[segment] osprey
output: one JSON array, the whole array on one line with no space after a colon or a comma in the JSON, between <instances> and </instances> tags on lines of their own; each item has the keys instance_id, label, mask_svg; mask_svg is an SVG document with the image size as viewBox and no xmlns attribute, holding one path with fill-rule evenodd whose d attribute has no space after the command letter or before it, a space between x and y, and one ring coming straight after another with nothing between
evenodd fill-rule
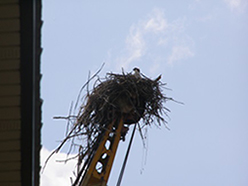
<instances>
[{"instance_id":1,"label":"osprey","mask_svg":"<svg viewBox=\"0 0 248 186\"><path fill-rule=\"evenodd\" d=\"M134 72L134 76L137 78L141 78L140 73L140 69L135 67L133 70Z\"/></svg>"}]
</instances>

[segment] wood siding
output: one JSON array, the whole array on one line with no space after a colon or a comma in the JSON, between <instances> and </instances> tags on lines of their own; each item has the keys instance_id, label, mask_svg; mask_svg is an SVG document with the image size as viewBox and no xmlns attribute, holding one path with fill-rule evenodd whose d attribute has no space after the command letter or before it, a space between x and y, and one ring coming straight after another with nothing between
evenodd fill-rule
<instances>
[{"instance_id":1,"label":"wood siding","mask_svg":"<svg viewBox=\"0 0 248 186\"><path fill-rule=\"evenodd\" d=\"M18 0L0 0L0 185L2 186L21 185L21 141L21 127L20 94L21 90L20 81L20 19L19 4Z\"/></svg>"}]
</instances>

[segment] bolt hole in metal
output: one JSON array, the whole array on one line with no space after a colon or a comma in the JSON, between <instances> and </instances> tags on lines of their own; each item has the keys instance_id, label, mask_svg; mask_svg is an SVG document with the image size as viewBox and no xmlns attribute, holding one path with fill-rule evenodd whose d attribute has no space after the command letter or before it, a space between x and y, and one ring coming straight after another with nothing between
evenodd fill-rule
<instances>
[{"instance_id":1,"label":"bolt hole in metal","mask_svg":"<svg viewBox=\"0 0 248 186\"><path fill-rule=\"evenodd\" d=\"M102 173L103 168L103 164L101 162L97 162L96 167L95 167L97 172L100 174L101 173Z\"/></svg>"},{"instance_id":2,"label":"bolt hole in metal","mask_svg":"<svg viewBox=\"0 0 248 186\"><path fill-rule=\"evenodd\" d=\"M106 154L108 153L104 153L101 158L103 159L103 160L107 158L108 155Z\"/></svg>"},{"instance_id":3,"label":"bolt hole in metal","mask_svg":"<svg viewBox=\"0 0 248 186\"><path fill-rule=\"evenodd\" d=\"M108 151L109 149L111 144L109 140L107 140L105 144L105 147Z\"/></svg>"},{"instance_id":4,"label":"bolt hole in metal","mask_svg":"<svg viewBox=\"0 0 248 186\"><path fill-rule=\"evenodd\" d=\"M109 135L110 139L111 138L114 136L114 132L110 132Z\"/></svg>"}]
</instances>

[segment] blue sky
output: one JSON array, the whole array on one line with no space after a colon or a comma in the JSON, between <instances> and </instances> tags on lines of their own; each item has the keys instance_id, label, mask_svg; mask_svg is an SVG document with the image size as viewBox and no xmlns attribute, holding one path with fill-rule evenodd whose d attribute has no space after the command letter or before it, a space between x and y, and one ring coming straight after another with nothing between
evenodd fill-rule
<instances>
[{"instance_id":1,"label":"blue sky","mask_svg":"<svg viewBox=\"0 0 248 186\"><path fill-rule=\"evenodd\" d=\"M104 61L105 65L101 73L102 77L109 71L121 73L121 68L128 72L138 66L147 77L155 78L162 73L162 79L172 91L164 90L166 95L184 103L184 105L168 102L167 106L170 110L168 121L169 131L164 127L157 128L155 125L147 128L146 150L144 150L139 134L136 134L122 183L123 186L135 185L202 186L217 186L221 185L230 186L248 186L248 114L247 110L248 100L248 35L248 0L228 0L208 1L198 0L176 1L120 1L103 1L96 2L80 0L68 1L56 0L52 1L44 0L42 16L44 23L42 29L42 71L41 94L44 101L42 112L43 119L42 140L43 147L41 155L43 160L49 152L56 148L65 135L66 122L51 119L58 115L67 116L71 102L75 101L82 85L86 82L89 71L93 74ZM56 158L61 159L67 149L66 148L49 162L45 171L41 176L42 185L68 185L74 161L67 164L55 163ZM109 186L115 185L125 153L128 141L120 143L109 180Z\"/></svg>"}]
</instances>

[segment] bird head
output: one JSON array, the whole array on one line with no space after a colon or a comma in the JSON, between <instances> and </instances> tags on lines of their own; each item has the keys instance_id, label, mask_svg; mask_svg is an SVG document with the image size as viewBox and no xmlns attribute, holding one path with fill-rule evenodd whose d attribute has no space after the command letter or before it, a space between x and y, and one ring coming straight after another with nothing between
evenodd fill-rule
<instances>
[{"instance_id":1,"label":"bird head","mask_svg":"<svg viewBox=\"0 0 248 186\"><path fill-rule=\"evenodd\" d=\"M140 69L136 67L132 70L135 72L136 72L140 73Z\"/></svg>"}]
</instances>

